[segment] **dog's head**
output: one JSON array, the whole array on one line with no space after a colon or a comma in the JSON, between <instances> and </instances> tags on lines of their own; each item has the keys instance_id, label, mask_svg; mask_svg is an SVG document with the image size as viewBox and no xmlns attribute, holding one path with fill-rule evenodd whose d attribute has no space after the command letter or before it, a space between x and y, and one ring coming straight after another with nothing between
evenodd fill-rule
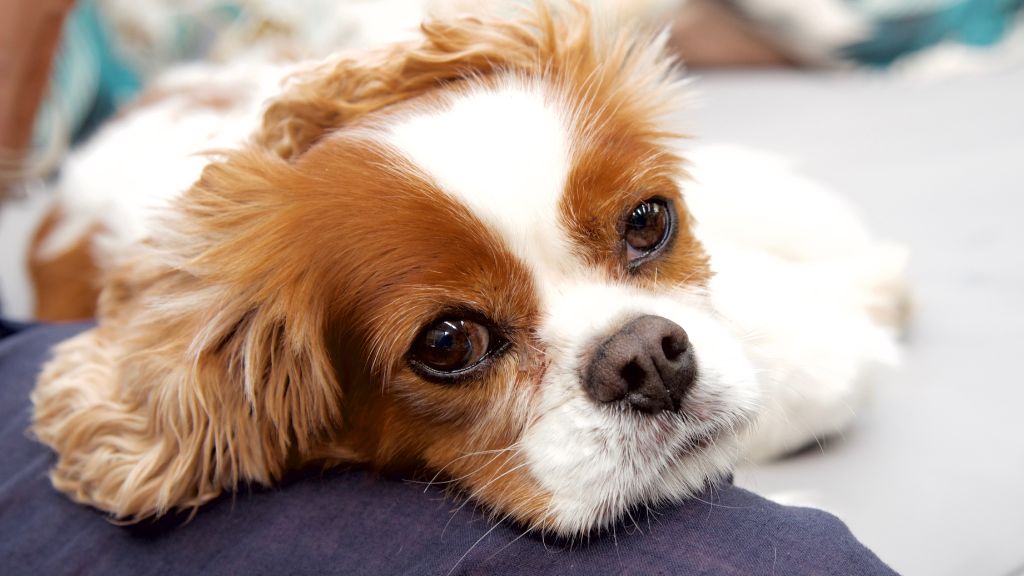
<instances>
[{"instance_id":1,"label":"dog's head","mask_svg":"<svg viewBox=\"0 0 1024 576\"><path fill-rule=\"evenodd\" d=\"M357 59L339 60L300 76L267 110L264 126L250 146L210 165L153 242L161 263L123 267L130 291L108 288L99 334L127 349L118 374L155 419L184 413L201 438L191 440L184 424L149 426L150 441L201 464L159 467L165 476L146 485L138 471L110 489L117 497L85 499L121 514L142 516L197 503L241 480L273 481L288 467L314 461L358 461L380 469L421 472L426 478L451 481L498 514L562 534L580 533L611 522L633 506L683 497L727 471L757 396L751 369L737 340L714 314L705 288L712 271L684 203L682 160L674 154L666 122L680 96L679 82L656 37L596 32L583 10L555 18L542 10L519 23L466 19L424 25L424 40Z\"/></svg>"}]
</instances>

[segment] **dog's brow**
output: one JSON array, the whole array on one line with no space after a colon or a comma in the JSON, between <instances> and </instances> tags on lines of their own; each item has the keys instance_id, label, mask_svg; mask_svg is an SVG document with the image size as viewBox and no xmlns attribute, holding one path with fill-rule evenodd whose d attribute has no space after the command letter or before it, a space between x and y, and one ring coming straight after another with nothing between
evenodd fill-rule
<instances>
[{"instance_id":1,"label":"dog's brow","mask_svg":"<svg viewBox=\"0 0 1024 576\"><path fill-rule=\"evenodd\" d=\"M465 204L480 220L496 231L515 255L536 271L558 269L573 261L566 235L559 223L559 207L570 165L570 131L558 110L540 84L521 84L489 89L480 88L458 96L447 109L414 116L392 127L387 140L433 178L445 193Z\"/></svg>"}]
</instances>

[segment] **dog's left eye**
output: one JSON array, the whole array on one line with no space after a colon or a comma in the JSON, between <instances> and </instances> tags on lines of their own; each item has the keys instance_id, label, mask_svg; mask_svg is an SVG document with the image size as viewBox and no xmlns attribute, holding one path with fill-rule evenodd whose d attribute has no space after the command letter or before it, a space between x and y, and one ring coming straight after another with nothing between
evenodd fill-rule
<instances>
[{"instance_id":1,"label":"dog's left eye","mask_svg":"<svg viewBox=\"0 0 1024 576\"><path fill-rule=\"evenodd\" d=\"M481 364L494 349L497 339L492 337L491 330L482 324L466 319L442 319L424 329L417 337L410 351L409 361L413 368L428 378L448 380L468 373Z\"/></svg>"},{"instance_id":2,"label":"dog's left eye","mask_svg":"<svg viewBox=\"0 0 1024 576\"><path fill-rule=\"evenodd\" d=\"M628 215L625 223L624 240L626 247L627 259L631 265L638 265L657 252L666 245L672 234L674 226L674 217L670 203L660 198L655 198L643 202L636 206Z\"/></svg>"}]
</instances>

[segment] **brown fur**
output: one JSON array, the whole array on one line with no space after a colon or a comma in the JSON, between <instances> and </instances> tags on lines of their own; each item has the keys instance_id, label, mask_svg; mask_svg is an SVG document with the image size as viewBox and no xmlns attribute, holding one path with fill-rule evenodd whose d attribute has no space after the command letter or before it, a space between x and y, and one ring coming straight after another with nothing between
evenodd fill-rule
<instances>
[{"instance_id":1,"label":"brown fur","mask_svg":"<svg viewBox=\"0 0 1024 576\"><path fill-rule=\"evenodd\" d=\"M655 283L704 285L711 275L708 260L702 246L692 233L690 217L677 185L681 179L682 160L659 145L667 135L652 131L639 120L623 115L621 109L619 114L600 124L600 129L591 131L587 138L588 145L570 173L562 203L567 227L593 264L601 266L613 277L623 278L628 277L641 284L651 285ZM611 222L620 222L638 204L657 196L674 204L678 220L673 247L656 262L631 273L626 271L626 252L621 242L622 227L607 226Z\"/></svg>"},{"instance_id":2,"label":"brown fur","mask_svg":"<svg viewBox=\"0 0 1024 576\"><path fill-rule=\"evenodd\" d=\"M57 210L51 210L37 229L30 246L28 268L34 291L34 318L48 322L88 319L94 317L99 291L100 266L92 250L94 236L98 230L85 235L75 244L58 254L46 255L41 252L43 246L63 217Z\"/></svg>"},{"instance_id":3,"label":"brown fur","mask_svg":"<svg viewBox=\"0 0 1024 576\"><path fill-rule=\"evenodd\" d=\"M273 483L289 468L315 462L361 462L380 469L428 472L456 479L477 500L535 526L546 527L547 496L525 469L515 444L529 421L537 381L547 362L533 334L540 318L529 273L484 226L416 170L349 127L372 122L397 107L443 105L443 94L466 82L485 82L497 71L546 80L573 102L582 136L620 150L637 187L622 198L622 182L593 158L582 159L567 200L582 249L612 268L621 261L614 225L622 213L654 191L678 202L685 225L685 210L670 180L676 159L661 149L657 125L671 98L670 62L631 34L597 40L584 9L574 5L572 13L556 19L542 8L518 22L465 19L424 24L422 42L331 63L297 78L270 107L252 145L209 165L137 258L123 262L111 275L101 296L98 327L61 344L35 390L35 434L59 454L52 476L56 488L122 518L138 519L199 505L244 482ZM454 388L423 381L408 368L404 354L420 329L449 305L466 302L479 307L511 337L513 352L498 359L485 379ZM683 249L665 263L673 278L705 279L707 261L684 225L679 242Z\"/></svg>"}]
</instances>

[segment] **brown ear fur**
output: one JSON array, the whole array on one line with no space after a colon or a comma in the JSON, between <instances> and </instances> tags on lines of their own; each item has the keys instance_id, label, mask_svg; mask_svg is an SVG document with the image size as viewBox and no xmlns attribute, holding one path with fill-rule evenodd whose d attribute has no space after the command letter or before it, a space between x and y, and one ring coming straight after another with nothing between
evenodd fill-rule
<instances>
[{"instance_id":1,"label":"brown ear fur","mask_svg":"<svg viewBox=\"0 0 1024 576\"><path fill-rule=\"evenodd\" d=\"M267 484L280 477L290 457L308 452L319 436L339 421L339 389L323 344L324 307L311 278L303 278L297 262L275 257L284 239L266 231L275 205L259 192L275 189L265 178L281 160L265 154L240 154L230 162L209 166L165 236L134 260L125 262L107 278L100 304L100 325L60 345L40 378L33 396L35 435L59 454L51 477L57 489L123 518L138 519L200 504L245 480ZM241 195L251 200L246 206L232 205Z\"/></svg>"}]
</instances>

